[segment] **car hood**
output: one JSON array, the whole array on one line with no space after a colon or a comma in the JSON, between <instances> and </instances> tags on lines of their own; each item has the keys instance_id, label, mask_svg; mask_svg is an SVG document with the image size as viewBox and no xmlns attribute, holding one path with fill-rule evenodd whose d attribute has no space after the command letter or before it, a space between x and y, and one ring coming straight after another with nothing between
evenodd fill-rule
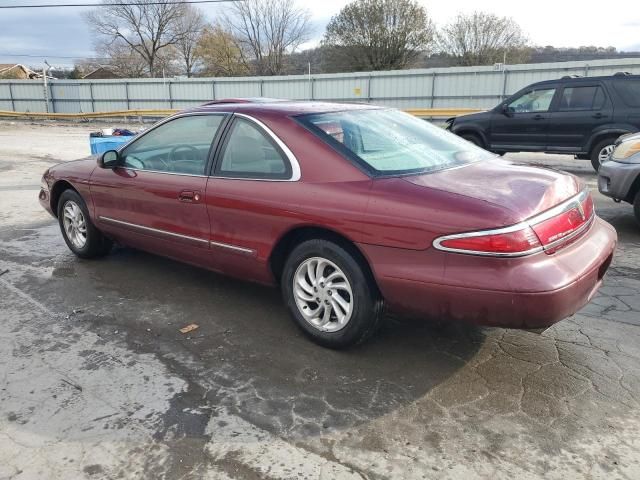
<instances>
[{"instance_id":1,"label":"car hood","mask_svg":"<svg viewBox=\"0 0 640 480\"><path fill-rule=\"evenodd\" d=\"M459 115L451 118L454 124L458 124L467 122L467 121L471 122L481 120L489 119L492 112L491 110L485 110L481 111Z\"/></svg>"},{"instance_id":2,"label":"car hood","mask_svg":"<svg viewBox=\"0 0 640 480\"><path fill-rule=\"evenodd\" d=\"M455 168L438 172L404 177L405 181L418 186L467 197L474 202L480 201L500 208L509 212L510 221L519 222L544 211L579 193L582 187L577 178L572 175L547 168L517 163L501 158L494 159L473 163L460 168Z\"/></svg>"},{"instance_id":3,"label":"car hood","mask_svg":"<svg viewBox=\"0 0 640 480\"><path fill-rule=\"evenodd\" d=\"M618 144L622 142L622 141L635 140L640 140L640 132L636 132L638 133L631 133L623 135L622 135L617 139L616 144Z\"/></svg>"}]
</instances>

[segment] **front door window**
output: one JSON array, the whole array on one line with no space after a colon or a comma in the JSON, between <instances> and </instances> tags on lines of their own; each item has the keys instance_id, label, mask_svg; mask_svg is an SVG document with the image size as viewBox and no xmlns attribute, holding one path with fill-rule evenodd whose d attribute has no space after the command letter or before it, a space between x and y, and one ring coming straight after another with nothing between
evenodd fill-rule
<instances>
[{"instance_id":1,"label":"front door window","mask_svg":"<svg viewBox=\"0 0 640 480\"><path fill-rule=\"evenodd\" d=\"M509 110L514 113L548 112L550 106L556 90L555 88L549 88L547 89L539 89L530 91L519 97L515 100L508 104Z\"/></svg>"},{"instance_id":2,"label":"front door window","mask_svg":"<svg viewBox=\"0 0 640 480\"><path fill-rule=\"evenodd\" d=\"M124 166L129 168L159 172L198 175L204 175L212 143L224 117L220 115L192 115L174 119L157 127L124 149L121 154Z\"/></svg>"}]
</instances>

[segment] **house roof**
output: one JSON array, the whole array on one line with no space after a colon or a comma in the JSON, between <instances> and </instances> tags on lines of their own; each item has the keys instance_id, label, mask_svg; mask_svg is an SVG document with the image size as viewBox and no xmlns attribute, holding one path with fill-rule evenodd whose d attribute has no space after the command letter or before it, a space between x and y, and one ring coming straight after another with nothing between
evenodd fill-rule
<instances>
[{"instance_id":1,"label":"house roof","mask_svg":"<svg viewBox=\"0 0 640 480\"><path fill-rule=\"evenodd\" d=\"M41 75L25 66L21 64L17 64L0 64L0 75L5 74L12 70L17 69L22 70L28 78L35 78Z\"/></svg>"},{"instance_id":2,"label":"house roof","mask_svg":"<svg viewBox=\"0 0 640 480\"><path fill-rule=\"evenodd\" d=\"M114 71L114 70L107 66L99 66L82 76L82 79L90 78L92 76L102 71L106 72L109 74L114 76L120 78L120 75L117 75Z\"/></svg>"}]
</instances>

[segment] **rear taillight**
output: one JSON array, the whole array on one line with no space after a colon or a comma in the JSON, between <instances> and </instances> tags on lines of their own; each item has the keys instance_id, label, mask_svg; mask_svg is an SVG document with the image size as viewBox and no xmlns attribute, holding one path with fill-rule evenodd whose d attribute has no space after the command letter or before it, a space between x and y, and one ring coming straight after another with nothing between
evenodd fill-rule
<instances>
[{"instance_id":1,"label":"rear taillight","mask_svg":"<svg viewBox=\"0 0 640 480\"><path fill-rule=\"evenodd\" d=\"M576 238L587 229L594 217L594 210L593 201L590 194L585 190L575 197L539 215L519 224L499 229L464 233L444 236L437 239L433 242L434 247L440 250L477 255L514 257L528 255L542 251L552 253Z\"/></svg>"},{"instance_id":2,"label":"rear taillight","mask_svg":"<svg viewBox=\"0 0 640 480\"><path fill-rule=\"evenodd\" d=\"M514 227L488 231L472 232L442 237L434 241L434 246L441 250L478 255L501 256L520 256L530 254L542 250L542 246L534 231L527 225L521 224Z\"/></svg>"},{"instance_id":3,"label":"rear taillight","mask_svg":"<svg viewBox=\"0 0 640 480\"><path fill-rule=\"evenodd\" d=\"M562 204L529 221L538 238L547 251L550 253L576 236L588 226L594 215L594 210L593 201L591 195L585 191L570 201Z\"/></svg>"}]
</instances>

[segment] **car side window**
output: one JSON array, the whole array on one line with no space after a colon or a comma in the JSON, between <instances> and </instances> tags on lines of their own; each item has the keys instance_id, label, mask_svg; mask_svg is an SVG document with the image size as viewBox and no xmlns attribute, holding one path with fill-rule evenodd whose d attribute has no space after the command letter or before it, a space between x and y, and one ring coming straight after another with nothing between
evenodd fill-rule
<instances>
[{"instance_id":1,"label":"car side window","mask_svg":"<svg viewBox=\"0 0 640 480\"><path fill-rule=\"evenodd\" d=\"M260 127L253 122L242 118L236 118L228 135L220 162L216 167L216 175L237 178L272 179L288 179L291 175L291 167L289 163L275 144Z\"/></svg>"},{"instance_id":2,"label":"car side window","mask_svg":"<svg viewBox=\"0 0 640 480\"><path fill-rule=\"evenodd\" d=\"M124 149L121 154L124 167L159 172L199 175L204 175L211 145L224 118L224 115L193 115L174 119L163 124L150 131Z\"/></svg>"},{"instance_id":3,"label":"car side window","mask_svg":"<svg viewBox=\"0 0 640 480\"><path fill-rule=\"evenodd\" d=\"M602 87L598 86L581 86L579 87L565 87L559 104L558 111L564 111L597 110L603 107L606 99Z\"/></svg>"},{"instance_id":4,"label":"car side window","mask_svg":"<svg viewBox=\"0 0 640 480\"><path fill-rule=\"evenodd\" d=\"M509 110L515 113L545 112L548 111L556 91L555 87L554 88L541 89L532 90L522 95L508 104Z\"/></svg>"}]
</instances>

